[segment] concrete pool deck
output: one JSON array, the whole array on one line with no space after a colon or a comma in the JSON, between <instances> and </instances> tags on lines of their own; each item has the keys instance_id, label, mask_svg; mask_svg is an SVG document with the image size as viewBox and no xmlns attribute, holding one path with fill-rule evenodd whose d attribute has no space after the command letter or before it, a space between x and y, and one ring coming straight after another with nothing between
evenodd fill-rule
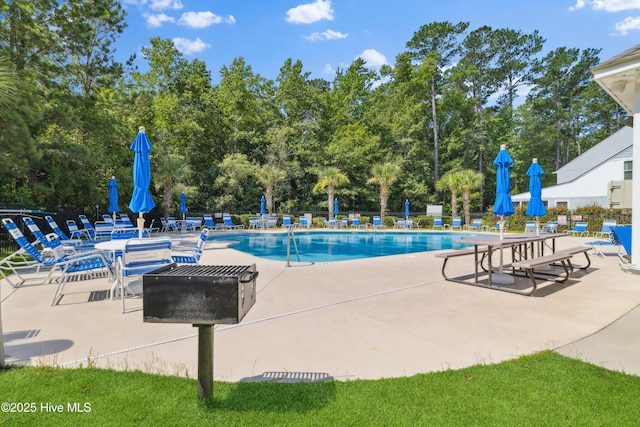
<instances>
[{"instance_id":1,"label":"concrete pool deck","mask_svg":"<svg viewBox=\"0 0 640 427\"><path fill-rule=\"evenodd\" d=\"M216 325L214 336L214 377L216 381L247 381L276 376L305 378L378 379L499 362L548 348L608 368L640 376L640 289L639 276L621 271L614 251L603 258L591 255L592 265L587 272L579 271L565 284L546 282L530 297L444 281L441 274L442 260L435 257L436 251L339 262L286 266L285 262L260 259L218 244L206 245L201 265L257 265L257 302L239 325ZM59 305L51 307L54 285L27 285L13 290L5 280L1 281L2 321L7 362L74 367L87 365L120 369L138 369L145 372L197 376L197 329L190 325L143 323L141 310L121 314L119 300L89 299L110 287L106 278L68 283ZM450 261L450 273L460 275L472 272L472 258L464 257ZM560 248L580 245L591 238L567 237L557 240ZM182 240L198 238L192 234L179 236ZM131 299L129 306L141 302Z\"/></svg>"}]
</instances>

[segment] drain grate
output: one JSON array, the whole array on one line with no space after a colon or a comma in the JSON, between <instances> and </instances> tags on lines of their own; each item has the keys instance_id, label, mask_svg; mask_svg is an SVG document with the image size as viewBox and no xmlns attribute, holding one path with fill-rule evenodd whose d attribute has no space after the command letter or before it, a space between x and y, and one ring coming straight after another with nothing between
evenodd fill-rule
<instances>
[{"instance_id":1,"label":"drain grate","mask_svg":"<svg viewBox=\"0 0 640 427\"><path fill-rule=\"evenodd\" d=\"M109 292L108 290L102 290L98 291L91 291L90 296L89 294L88 302L101 301L107 299L107 296Z\"/></svg>"}]
</instances>

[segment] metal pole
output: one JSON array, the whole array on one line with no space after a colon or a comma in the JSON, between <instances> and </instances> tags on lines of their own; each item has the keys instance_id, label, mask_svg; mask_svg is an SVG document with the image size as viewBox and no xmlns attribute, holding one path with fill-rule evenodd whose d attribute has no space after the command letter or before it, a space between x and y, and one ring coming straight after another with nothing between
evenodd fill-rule
<instances>
[{"instance_id":1,"label":"metal pole","mask_svg":"<svg viewBox=\"0 0 640 427\"><path fill-rule=\"evenodd\" d=\"M286 245L287 247L286 251L287 257L287 267L290 267L290 244L291 232L290 228L288 228L287 233L287 241Z\"/></svg>"},{"instance_id":2,"label":"metal pole","mask_svg":"<svg viewBox=\"0 0 640 427\"><path fill-rule=\"evenodd\" d=\"M199 398L206 399L211 398L213 394L213 342L214 338L212 325L193 325L198 327L198 392Z\"/></svg>"},{"instance_id":3,"label":"metal pole","mask_svg":"<svg viewBox=\"0 0 640 427\"><path fill-rule=\"evenodd\" d=\"M4 339L2 325L1 301L0 304L0 368L5 366L5 362L4 343Z\"/></svg>"}]
</instances>

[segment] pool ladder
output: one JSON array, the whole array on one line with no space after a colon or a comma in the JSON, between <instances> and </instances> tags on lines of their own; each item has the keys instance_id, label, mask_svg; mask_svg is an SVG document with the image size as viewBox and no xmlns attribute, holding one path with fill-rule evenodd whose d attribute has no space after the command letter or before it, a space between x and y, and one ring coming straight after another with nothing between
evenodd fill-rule
<instances>
[{"instance_id":1,"label":"pool ladder","mask_svg":"<svg viewBox=\"0 0 640 427\"><path fill-rule=\"evenodd\" d=\"M294 249L297 257L297 261L300 262L300 258L298 249L295 236L293 230L293 228L290 224L287 228L287 267L290 267L291 246L291 242L293 242Z\"/></svg>"}]
</instances>

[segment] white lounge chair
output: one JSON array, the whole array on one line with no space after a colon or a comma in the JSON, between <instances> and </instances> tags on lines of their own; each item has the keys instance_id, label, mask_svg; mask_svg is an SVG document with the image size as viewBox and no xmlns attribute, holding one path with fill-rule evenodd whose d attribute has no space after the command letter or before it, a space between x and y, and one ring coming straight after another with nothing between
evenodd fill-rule
<instances>
[{"instance_id":1,"label":"white lounge chair","mask_svg":"<svg viewBox=\"0 0 640 427\"><path fill-rule=\"evenodd\" d=\"M200 259L209 234L209 229L203 228L201 231L197 244L194 248L190 248L179 246L172 247L172 252L171 256L173 261L178 264L198 264Z\"/></svg>"},{"instance_id":2,"label":"white lounge chair","mask_svg":"<svg viewBox=\"0 0 640 427\"><path fill-rule=\"evenodd\" d=\"M613 219L605 219L602 224L602 227L600 231L594 232L593 233L593 237L595 237L606 238L610 236L610 232L613 227L616 227L617 223L617 220Z\"/></svg>"}]
</instances>

